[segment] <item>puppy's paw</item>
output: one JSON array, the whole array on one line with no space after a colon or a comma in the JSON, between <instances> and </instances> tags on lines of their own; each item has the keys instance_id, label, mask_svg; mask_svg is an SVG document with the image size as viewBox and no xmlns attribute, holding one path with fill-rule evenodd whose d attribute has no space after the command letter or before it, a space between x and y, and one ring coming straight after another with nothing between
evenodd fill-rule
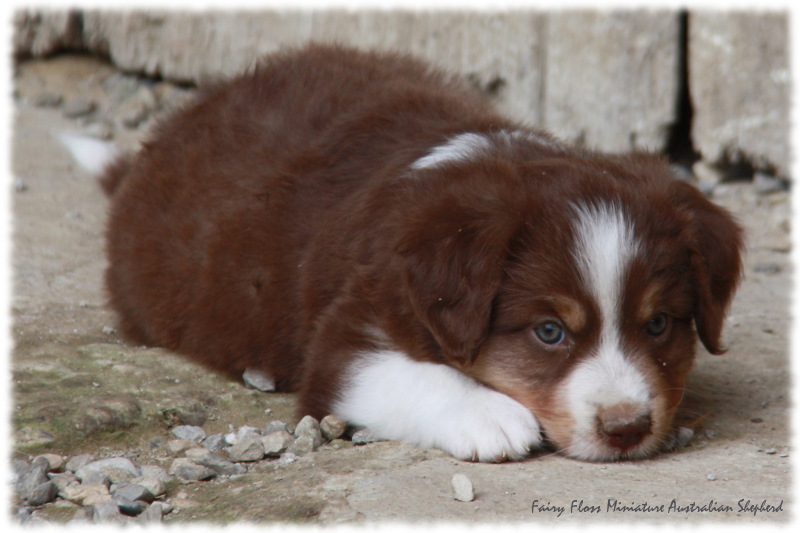
<instances>
[{"instance_id":1,"label":"puppy's paw","mask_svg":"<svg viewBox=\"0 0 800 533\"><path fill-rule=\"evenodd\" d=\"M456 413L442 425L439 441L435 445L461 460L485 462L498 462L521 459L529 455L532 450L541 446L542 438L539 424L529 409L506 395L487 388L476 389L473 397Z\"/></svg>"}]
</instances>

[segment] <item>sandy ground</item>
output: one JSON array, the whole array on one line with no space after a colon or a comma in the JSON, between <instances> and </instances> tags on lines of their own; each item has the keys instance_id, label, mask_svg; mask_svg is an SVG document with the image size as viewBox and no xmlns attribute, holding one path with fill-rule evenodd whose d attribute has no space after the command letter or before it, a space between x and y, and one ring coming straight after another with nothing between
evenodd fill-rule
<instances>
[{"instance_id":1,"label":"sandy ground","mask_svg":"<svg viewBox=\"0 0 800 533\"><path fill-rule=\"evenodd\" d=\"M747 183L718 185L714 199L734 211L749 231L746 278L729 317L726 336L730 351L720 358L700 352L687 396L682 420L702 420L689 447L650 460L610 464L583 463L558 456L540 456L521 462L492 465L459 462L438 451L426 451L396 443L377 443L364 446L325 447L286 466L263 461L240 479L195 483L174 488L173 498L181 497L180 510L164 517L167 522L206 520L288 521L320 523L439 520L478 523L604 523L625 521L761 523L788 520L791 515L789 410L790 390L788 347L791 276L788 194L782 192L761 196ZM18 439L14 456L26 458L46 450L70 456L88 452L100 457L126 455L141 463L168 466L170 459L158 444L169 437L168 415L176 409L202 411L208 419L204 426L208 434L245 424L261 427L272 418L292 419L292 396L255 393L164 351L126 346L110 331L115 319L105 306L102 285L104 265L102 230L107 202L91 177L75 166L50 132L80 130L80 119L64 118L63 107L77 96L92 98L99 104L95 115L114 117L117 109L103 82L115 71L99 62L70 57L21 65L15 74L16 104L12 143L12 169L17 183L13 191L13 338L16 343L11 360L13 383L12 430ZM130 420L99 422L90 416L93 408L126 401L139 407ZM476 500L466 503L453 500L450 481L454 473L467 473L475 488ZM738 507L746 501L782 505L782 512L753 514ZM117 128L116 142L132 148L143 131ZM64 103L55 107L34 106L34 99L49 92L63 95ZM75 510L63 507L42 509L43 516L60 521L70 520ZM630 507L647 504L650 510L609 510L609 498ZM711 504L711 510L676 510L670 505L686 506ZM540 510L544 507L564 507L564 511Z\"/></svg>"}]
</instances>

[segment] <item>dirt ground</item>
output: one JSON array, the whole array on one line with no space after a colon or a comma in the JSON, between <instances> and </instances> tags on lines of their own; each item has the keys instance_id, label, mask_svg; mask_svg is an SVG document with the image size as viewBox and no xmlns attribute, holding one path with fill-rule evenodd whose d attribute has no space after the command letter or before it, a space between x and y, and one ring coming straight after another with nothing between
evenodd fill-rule
<instances>
[{"instance_id":1,"label":"dirt ground","mask_svg":"<svg viewBox=\"0 0 800 533\"><path fill-rule=\"evenodd\" d=\"M720 358L699 352L681 420L701 420L688 447L646 461L594 465L549 454L506 464L473 464L455 460L440 452L387 442L358 446L324 447L290 464L258 463L244 477L181 485L170 494L180 511L165 516L165 522L284 521L323 524L382 521L409 523L428 520L480 524L648 522L653 523L724 521L733 524L788 521L791 515L790 379L789 354L791 276L789 195L785 192L759 195L749 181L719 185L713 198L736 213L749 232L746 278L734 304L725 332L730 351ZM87 118L65 118L64 109L78 96L95 100L97 107L91 116L118 117L123 107L106 82L116 71L97 61L76 56L20 64L15 71L15 114L12 133L13 209L13 276L11 376L13 380L12 431L16 439L14 457L28 458L45 451L71 456L89 452L98 458L122 455L167 468L171 459L158 444L169 438L169 418L177 412L200 412L208 418L203 427L208 435L246 424L260 427L275 418L292 421L293 399L290 395L256 393L162 350L124 345L113 330L114 316L104 304L102 277L105 263L102 238L106 201L92 177L76 167L51 133L81 130ZM455 473L465 473L475 486L476 500L467 503L453 500L450 480ZM125 148L135 147L145 128L115 127L115 141ZM51 520L71 520L74 509L52 505L40 512ZM739 507L747 501L782 506L780 512L754 514ZM40 97L49 94L62 95L63 102L47 104ZM96 416L99 407L114 408L111 420ZM609 510L608 499L615 499L628 509ZM540 509L564 507L564 513Z\"/></svg>"}]
</instances>

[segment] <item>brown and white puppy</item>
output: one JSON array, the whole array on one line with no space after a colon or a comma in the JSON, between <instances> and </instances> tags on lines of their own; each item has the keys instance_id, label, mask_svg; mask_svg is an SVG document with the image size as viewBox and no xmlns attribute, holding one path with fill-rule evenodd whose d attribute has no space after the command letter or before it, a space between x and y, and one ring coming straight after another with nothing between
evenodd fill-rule
<instances>
[{"instance_id":1,"label":"brown and white puppy","mask_svg":"<svg viewBox=\"0 0 800 533\"><path fill-rule=\"evenodd\" d=\"M651 156L606 156L574 148L501 117L464 83L406 56L359 52L342 47L310 46L270 56L253 72L205 89L194 104L162 121L138 154L114 158L102 181L111 197L106 284L123 333L133 342L168 347L238 378L248 368L259 369L275 379L280 391L299 391L300 414L335 414L354 425L367 426L380 437L444 449L459 458L487 461L522 458L546 439L568 456L588 460L638 459L657 452L668 439L699 338L708 351L719 354L724 315L741 275L741 231L731 216L672 175L665 161ZM101 148L83 158L87 166L101 167L113 154Z\"/></svg>"}]
</instances>

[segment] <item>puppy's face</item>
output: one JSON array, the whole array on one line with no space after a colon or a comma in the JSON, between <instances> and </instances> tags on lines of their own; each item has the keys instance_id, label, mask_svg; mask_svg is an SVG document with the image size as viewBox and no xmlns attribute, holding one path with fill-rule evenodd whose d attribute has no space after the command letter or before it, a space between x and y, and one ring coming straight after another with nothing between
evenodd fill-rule
<instances>
[{"instance_id":1,"label":"puppy's face","mask_svg":"<svg viewBox=\"0 0 800 533\"><path fill-rule=\"evenodd\" d=\"M698 337L711 353L721 353L720 336L724 314L740 276L741 231L727 214L709 202L690 186L674 180L663 163L644 158L588 165L581 161L523 165L476 166L464 176L494 175L494 188L478 200L459 200L448 216L426 226L451 233L438 239L441 250L420 253L412 267L412 280L427 280L416 301L419 312L451 363L478 380L514 398L533 412L547 437L563 454L585 460L635 459L654 454L666 444L693 360ZM445 294L452 265L459 265L452 296L427 302L424 294ZM501 187L505 181L513 183L508 194ZM425 262L440 266L425 269Z\"/></svg>"}]
</instances>

